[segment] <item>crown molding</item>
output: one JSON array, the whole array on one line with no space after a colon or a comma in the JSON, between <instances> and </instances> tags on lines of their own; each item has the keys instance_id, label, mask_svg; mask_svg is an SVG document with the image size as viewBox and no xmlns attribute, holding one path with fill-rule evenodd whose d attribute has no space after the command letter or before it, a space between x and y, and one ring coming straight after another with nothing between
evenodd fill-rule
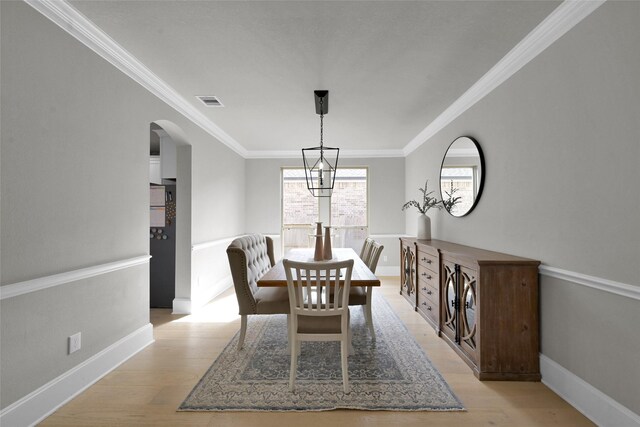
<instances>
[{"instance_id":1,"label":"crown molding","mask_svg":"<svg viewBox=\"0 0 640 427\"><path fill-rule=\"evenodd\" d=\"M388 158L405 157L402 150L347 150L341 149L340 151L339 158ZM261 151L258 150L254 151L247 151L246 159L270 159L293 158L301 158L301 150Z\"/></svg>"},{"instance_id":2,"label":"crown molding","mask_svg":"<svg viewBox=\"0 0 640 427\"><path fill-rule=\"evenodd\" d=\"M300 156L299 151L249 151L214 123L104 32L64 0L24 0L31 6L79 41L197 125L245 159L291 158ZM605 0L566 0L558 7L479 80L415 137L402 150L343 150L341 157L359 158L405 157L415 150L515 73L583 19L603 4Z\"/></svg>"},{"instance_id":3,"label":"crown molding","mask_svg":"<svg viewBox=\"0 0 640 427\"><path fill-rule=\"evenodd\" d=\"M547 17L468 90L415 137L403 148L404 157L408 155L419 147L514 74L582 20L603 4L607 0L565 0Z\"/></svg>"},{"instance_id":4,"label":"crown molding","mask_svg":"<svg viewBox=\"0 0 640 427\"><path fill-rule=\"evenodd\" d=\"M63 0L26 0L24 1L61 28L163 101L170 106L241 156L246 158L247 150L185 99L137 59L67 2Z\"/></svg>"}]
</instances>

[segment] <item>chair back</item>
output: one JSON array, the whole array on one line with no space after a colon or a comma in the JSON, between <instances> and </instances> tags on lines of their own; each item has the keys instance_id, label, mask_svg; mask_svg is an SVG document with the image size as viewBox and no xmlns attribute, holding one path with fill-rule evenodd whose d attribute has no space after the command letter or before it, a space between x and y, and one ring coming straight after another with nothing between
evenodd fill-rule
<instances>
[{"instance_id":1,"label":"chair back","mask_svg":"<svg viewBox=\"0 0 640 427\"><path fill-rule=\"evenodd\" d=\"M385 247L379 243L374 241L371 247L368 258L365 263L372 273L375 273L376 268L382 251Z\"/></svg>"},{"instance_id":2,"label":"chair back","mask_svg":"<svg viewBox=\"0 0 640 427\"><path fill-rule=\"evenodd\" d=\"M252 234L237 238L231 242L227 249L227 253L228 257L240 314L255 314L257 311L257 305L254 295L258 291L257 280L263 276L275 263L273 247L273 241L270 237L259 234Z\"/></svg>"},{"instance_id":3,"label":"chair back","mask_svg":"<svg viewBox=\"0 0 640 427\"><path fill-rule=\"evenodd\" d=\"M326 316L347 315L350 285L354 261L352 259L338 262L300 262L284 259L283 264L287 280L291 314L307 316Z\"/></svg>"},{"instance_id":4,"label":"chair back","mask_svg":"<svg viewBox=\"0 0 640 427\"><path fill-rule=\"evenodd\" d=\"M364 242L359 256L366 264L366 260L369 256L371 249L372 245L375 241L371 238L367 237Z\"/></svg>"}]
</instances>

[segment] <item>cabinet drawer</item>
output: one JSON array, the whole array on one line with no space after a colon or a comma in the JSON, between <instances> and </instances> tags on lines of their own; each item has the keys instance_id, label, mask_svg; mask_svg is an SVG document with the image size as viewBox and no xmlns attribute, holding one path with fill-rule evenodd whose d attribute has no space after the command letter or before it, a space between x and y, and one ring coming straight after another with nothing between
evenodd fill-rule
<instances>
[{"instance_id":1,"label":"cabinet drawer","mask_svg":"<svg viewBox=\"0 0 640 427\"><path fill-rule=\"evenodd\" d=\"M431 320L431 321L437 328L439 324L439 313L438 306L429 300L422 298L422 294L419 294L419 303L417 308L419 312L422 316Z\"/></svg>"},{"instance_id":2,"label":"cabinet drawer","mask_svg":"<svg viewBox=\"0 0 640 427\"><path fill-rule=\"evenodd\" d=\"M426 285L422 284L418 289L418 305L422 305L422 302L427 302L434 306L435 306L435 310L439 308L439 294L438 290Z\"/></svg>"},{"instance_id":3,"label":"cabinet drawer","mask_svg":"<svg viewBox=\"0 0 640 427\"><path fill-rule=\"evenodd\" d=\"M420 282L420 286L418 286L418 293L420 293L420 300L425 298L430 299L433 304L438 305L438 301L440 300L439 296L438 289L433 287L429 285L424 282Z\"/></svg>"},{"instance_id":4,"label":"cabinet drawer","mask_svg":"<svg viewBox=\"0 0 640 427\"><path fill-rule=\"evenodd\" d=\"M419 251L417 255L418 260L418 264L422 267L428 269L437 274L439 269L438 256L423 251Z\"/></svg>"},{"instance_id":5,"label":"cabinet drawer","mask_svg":"<svg viewBox=\"0 0 640 427\"><path fill-rule=\"evenodd\" d=\"M439 286L439 275L433 271L425 269L426 268L421 268L418 272L418 280L420 288L426 285L437 289Z\"/></svg>"}]
</instances>

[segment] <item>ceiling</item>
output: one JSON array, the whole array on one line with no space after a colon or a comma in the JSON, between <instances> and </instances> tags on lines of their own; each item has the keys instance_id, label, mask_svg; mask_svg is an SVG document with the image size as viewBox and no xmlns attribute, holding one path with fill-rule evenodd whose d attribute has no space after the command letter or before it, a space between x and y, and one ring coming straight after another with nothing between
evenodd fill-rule
<instances>
[{"instance_id":1,"label":"ceiling","mask_svg":"<svg viewBox=\"0 0 640 427\"><path fill-rule=\"evenodd\" d=\"M281 1L70 1L72 5L248 151L291 151L319 144L319 117L315 114L313 90L329 89L329 112L325 117L325 144L347 150L401 150L494 65L559 5L560 1L474 1ZM195 95L217 95L225 108L206 108Z\"/></svg>"}]
</instances>

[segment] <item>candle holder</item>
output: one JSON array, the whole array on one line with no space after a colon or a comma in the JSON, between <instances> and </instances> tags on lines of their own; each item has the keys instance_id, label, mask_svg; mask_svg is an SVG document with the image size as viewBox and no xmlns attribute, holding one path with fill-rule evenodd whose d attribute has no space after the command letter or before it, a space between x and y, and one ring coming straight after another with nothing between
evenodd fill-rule
<instances>
[{"instance_id":1,"label":"candle holder","mask_svg":"<svg viewBox=\"0 0 640 427\"><path fill-rule=\"evenodd\" d=\"M324 256L323 252L322 227L322 222L316 222L315 247L314 259L315 261L319 261L323 260L323 256Z\"/></svg>"},{"instance_id":2,"label":"candle holder","mask_svg":"<svg viewBox=\"0 0 640 427\"><path fill-rule=\"evenodd\" d=\"M331 229L330 225L325 227L324 249L324 259L326 260L330 260L333 258L332 255L331 235Z\"/></svg>"}]
</instances>

